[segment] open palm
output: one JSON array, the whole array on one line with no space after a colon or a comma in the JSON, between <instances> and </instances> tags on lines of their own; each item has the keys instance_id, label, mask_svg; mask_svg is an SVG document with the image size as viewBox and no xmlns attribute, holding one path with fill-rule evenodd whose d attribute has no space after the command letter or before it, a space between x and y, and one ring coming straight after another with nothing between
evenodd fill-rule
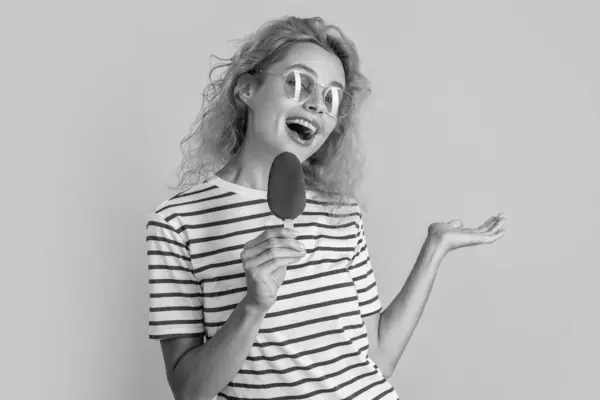
<instances>
[{"instance_id":1,"label":"open palm","mask_svg":"<svg viewBox=\"0 0 600 400\"><path fill-rule=\"evenodd\" d=\"M476 228L464 228L461 220L453 220L447 223L441 222L437 222L430 225L428 229L429 236L437 240L446 252L459 248L484 244L489 244L495 242L503 236L505 229L506 217L501 213L497 216L493 216L480 226Z\"/></svg>"}]
</instances>

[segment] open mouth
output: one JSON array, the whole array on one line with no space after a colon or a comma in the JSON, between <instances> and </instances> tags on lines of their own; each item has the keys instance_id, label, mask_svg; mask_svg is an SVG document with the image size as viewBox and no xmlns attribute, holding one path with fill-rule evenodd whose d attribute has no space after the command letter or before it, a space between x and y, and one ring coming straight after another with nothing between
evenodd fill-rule
<instances>
[{"instance_id":1,"label":"open mouth","mask_svg":"<svg viewBox=\"0 0 600 400\"><path fill-rule=\"evenodd\" d=\"M285 121L288 128L292 131L297 134L300 139L306 141L310 140L317 134L318 130L318 125L304 119L298 118L292 118Z\"/></svg>"}]
</instances>

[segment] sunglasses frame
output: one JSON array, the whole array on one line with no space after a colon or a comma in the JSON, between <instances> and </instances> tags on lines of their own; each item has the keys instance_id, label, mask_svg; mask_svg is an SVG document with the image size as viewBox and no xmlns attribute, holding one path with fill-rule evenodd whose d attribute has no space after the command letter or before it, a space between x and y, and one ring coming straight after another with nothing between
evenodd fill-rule
<instances>
[{"instance_id":1,"label":"sunglasses frame","mask_svg":"<svg viewBox=\"0 0 600 400\"><path fill-rule=\"evenodd\" d=\"M288 75L296 71L306 75L312 78L314 82L313 91L302 101L295 100L302 104L308 100L311 97L315 90L316 86L319 86L324 89L321 95L322 100L325 101L324 96L328 89L334 88L339 89L343 92L343 97L347 96L350 100L350 106L347 113L342 115L332 115L326 108L326 113L330 116L334 118L343 118L350 114L351 111L354 107L354 98L345 90L337 86L326 86L319 84L313 76L309 73L305 71L298 69L293 69L283 72L272 72L261 69L258 72L280 77L284 78L284 84L287 79ZM287 97L291 99L296 100L294 98L289 96L286 91Z\"/></svg>"}]
</instances>

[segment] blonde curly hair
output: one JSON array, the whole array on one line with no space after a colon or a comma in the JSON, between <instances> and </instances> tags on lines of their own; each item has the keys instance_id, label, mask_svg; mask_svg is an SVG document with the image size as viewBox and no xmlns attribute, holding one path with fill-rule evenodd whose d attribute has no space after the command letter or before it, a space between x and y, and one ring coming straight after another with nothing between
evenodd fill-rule
<instances>
[{"instance_id":1,"label":"blonde curly hair","mask_svg":"<svg viewBox=\"0 0 600 400\"><path fill-rule=\"evenodd\" d=\"M360 202L357 189L363 176L364 157L357 128L357 114L361 105L371 92L369 80L359 71L359 57L355 45L337 26L325 24L320 17L307 18L283 17L266 23L254 33L244 38L233 56L225 59L214 57L220 62L209 70L209 83L204 90L202 107L195 122L193 131L180 142L183 158L178 170L179 182L175 189L186 189L196 184L202 177L207 178L228 163L239 151L245 137L247 118L247 108L236 94L237 79L244 74L253 74L283 59L294 44L301 42L314 43L337 56L343 65L346 79L346 89L354 98L354 106L348 115L339 119L335 128L323 145L302 165L307 189L320 193L326 201L340 206ZM222 76L213 79L214 72L224 69Z\"/></svg>"}]
</instances>

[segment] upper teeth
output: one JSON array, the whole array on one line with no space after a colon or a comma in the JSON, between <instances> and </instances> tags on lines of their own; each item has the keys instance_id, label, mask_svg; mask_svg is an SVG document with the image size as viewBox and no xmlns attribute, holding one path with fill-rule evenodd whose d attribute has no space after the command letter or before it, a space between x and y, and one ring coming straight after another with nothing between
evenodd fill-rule
<instances>
[{"instance_id":1,"label":"upper teeth","mask_svg":"<svg viewBox=\"0 0 600 400\"><path fill-rule=\"evenodd\" d=\"M293 123L301 125L311 129L312 133L313 133L317 130L316 126L311 123L308 121L301 119L295 118L297 119L292 119L288 120L288 123Z\"/></svg>"}]
</instances>

